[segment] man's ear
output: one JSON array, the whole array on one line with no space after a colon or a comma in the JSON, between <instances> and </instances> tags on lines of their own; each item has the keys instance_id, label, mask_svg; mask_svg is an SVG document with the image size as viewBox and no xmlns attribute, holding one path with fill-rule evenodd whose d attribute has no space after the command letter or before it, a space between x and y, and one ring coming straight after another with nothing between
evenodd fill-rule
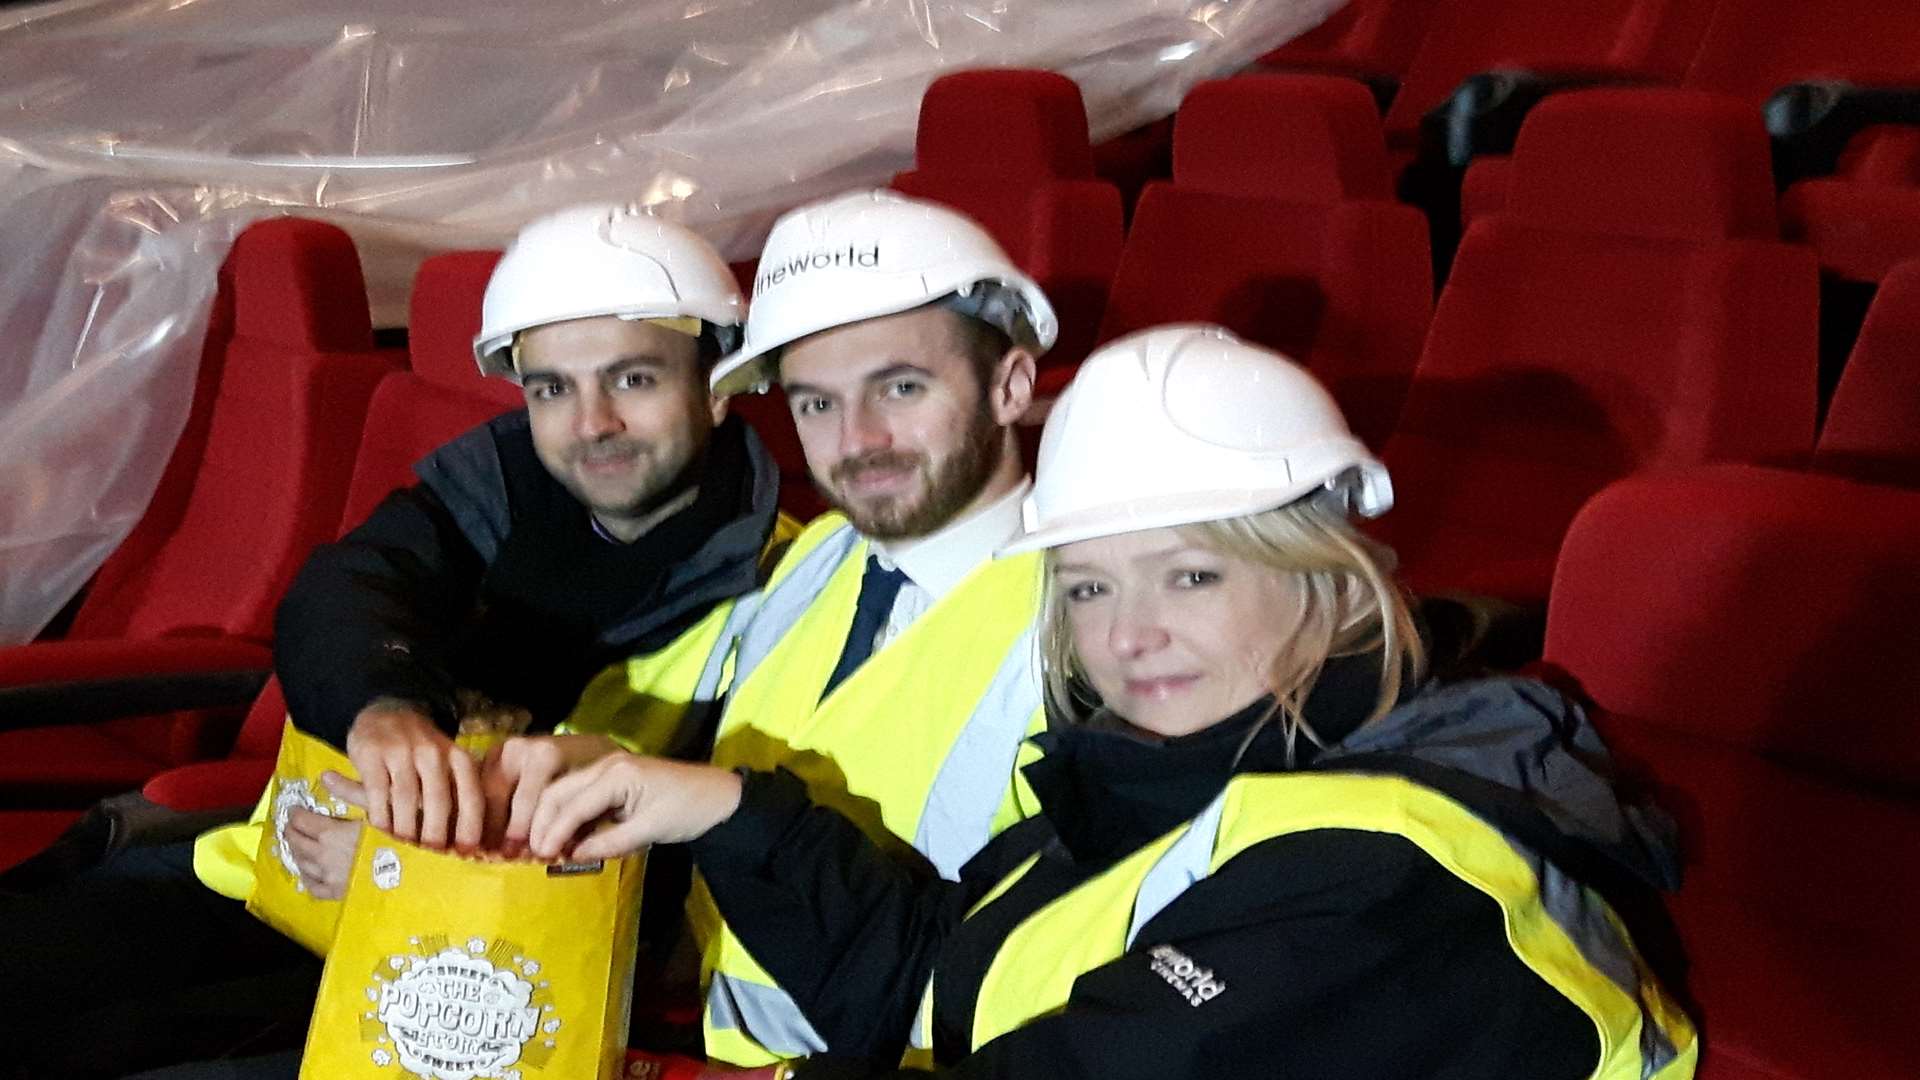
<instances>
[{"instance_id":1,"label":"man's ear","mask_svg":"<svg viewBox=\"0 0 1920 1080\"><path fill-rule=\"evenodd\" d=\"M1000 427L1012 427L1027 412L1032 403L1037 372L1037 362L1033 354L1024 347L1015 346L1004 355L995 367L993 381L989 388L989 400L995 421Z\"/></svg>"}]
</instances>

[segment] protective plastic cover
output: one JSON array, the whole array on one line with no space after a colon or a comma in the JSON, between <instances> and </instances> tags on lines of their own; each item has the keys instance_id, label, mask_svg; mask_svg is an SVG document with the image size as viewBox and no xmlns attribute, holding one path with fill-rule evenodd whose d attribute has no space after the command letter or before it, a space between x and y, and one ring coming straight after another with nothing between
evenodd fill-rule
<instances>
[{"instance_id":1,"label":"protective plastic cover","mask_svg":"<svg viewBox=\"0 0 1920 1080\"><path fill-rule=\"evenodd\" d=\"M1169 114L1192 83L1230 72L1323 20L1342 0L495 0L480 4L392 0L67 0L0 9L0 644L30 639L80 587L140 516L183 424L217 271L235 234L262 215L297 213L339 223L360 243L378 326L402 323L408 282L421 257L437 249L500 245L530 216L577 201L614 198L652 205L702 230L733 259L751 256L777 212L825 193L880 182L909 165L919 97L942 71L983 66L1053 67L1080 82L1096 140Z\"/></svg>"}]
</instances>

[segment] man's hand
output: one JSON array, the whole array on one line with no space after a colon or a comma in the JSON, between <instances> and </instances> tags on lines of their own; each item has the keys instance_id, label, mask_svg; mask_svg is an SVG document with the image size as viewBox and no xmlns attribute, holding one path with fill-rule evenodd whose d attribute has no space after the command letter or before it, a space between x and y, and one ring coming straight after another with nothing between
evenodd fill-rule
<instances>
[{"instance_id":1,"label":"man's hand","mask_svg":"<svg viewBox=\"0 0 1920 1080\"><path fill-rule=\"evenodd\" d=\"M361 826L359 821L333 818L304 809L294 809L289 817L286 832L287 841L302 881L310 895L322 900L336 900L342 897L353 866L353 858Z\"/></svg>"},{"instance_id":2,"label":"man's hand","mask_svg":"<svg viewBox=\"0 0 1920 1080\"><path fill-rule=\"evenodd\" d=\"M581 862L630 854L654 843L672 843L696 839L732 815L739 805L743 790L740 775L714 766L690 764L622 752L606 756L588 766L561 777L546 788L535 811L529 841L533 854L546 860L566 855ZM574 844L582 829L605 816L615 823Z\"/></svg>"},{"instance_id":3,"label":"man's hand","mask_svg":"<svg viewBox=\"0 0 1920 1080\"><path fill-rule=\"evenodd\" d=\"M343 798L365 808L369 823L403 840L438 849L452 842L462 850L475 850L481 842L485 813L477 763L432 721L423 710L405 703L377 702L360 711L347 735L347 755L361 778L361 785L345 784L335 789Z\"/></svg>"},{"instance_id":4,"label":"man's hand","mask_svg":"<svg viewBox=\"0 0 1920 1080\"><path fill-rule=\"evenodd\" d=\"M508 739L492 751L481 765L481 784L486 810L485 845L512 858L525 854L536 806L549 785L560 776L622 749L615 741L601 735L563 735L559 736L521 736Z\"/></svg>"}]
</instances>

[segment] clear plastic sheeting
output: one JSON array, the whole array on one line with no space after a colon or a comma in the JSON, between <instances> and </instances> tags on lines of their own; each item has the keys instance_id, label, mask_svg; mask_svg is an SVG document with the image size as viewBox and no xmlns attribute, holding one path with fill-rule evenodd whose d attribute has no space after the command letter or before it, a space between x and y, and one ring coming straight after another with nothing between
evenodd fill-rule
<instances>
[{"instance_id":1,"label":"clear plastic sheeting","mask_svg":"<svg viewBox=\"0 0 1920 1080\"><path fill-rule=\"evenodd\" d=\"M68 0L0 10L0 644L30 639L80 587L140 516L183 424L217 270L235 234L261 215L299 213L343 225L361 246L378 325L402 322L408 281L420 258L433 250L501 244L531 215L590 198L641 202L699 228L735 259L753 254L773 216L796 203L852 186L879 183L909 165L918 102L928 82L945 71L984 66L1053 67L1081 83L1097 140L1171 113L1193 82L1228 73L1323 20L1342 0L508 0L469 5L407 0Z\"/></svg>"}]
</instances>

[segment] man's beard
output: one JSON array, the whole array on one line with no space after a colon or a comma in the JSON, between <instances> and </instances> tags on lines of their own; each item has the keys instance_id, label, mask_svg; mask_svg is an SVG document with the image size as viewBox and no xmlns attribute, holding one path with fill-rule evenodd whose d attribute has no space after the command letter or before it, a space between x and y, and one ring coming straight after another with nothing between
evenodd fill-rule
<instances>
[{"instance_id":1,"label":"man's beard","mask_svg":"<svg viewBox=\"0 0 1920 1080\"><path fill-rule=\"evenodd\" d=\"M611 439L596 442L575 444L567 453L568 465L576 467L595 457L619 457L631 454L637 466L644 468L630 494L612 501L594 494L576 473L569 472L562 482L574 497L598 516L614 519L642 517L679 495L686 485L694 463L700 458L699 449L685 462L675 463L662 460L656 443L637 439Z\"/></svg>"},{"instance_id":2,"label":"man's beard","mask_svg":"<svg viewBox=\"0 0 1920 1080\"><path fill-rule=\"evenodd\" d=\"M828 503L843 513L863 536L883 540L899 540L927 535L945 526L976 497L1000 465L1005 449L1002 429L994 423L986 402L981 402L958 448L932 468L926 454L879 451L835 463L829 474L830 486L814 483ZM870 469L892 470L910 467L922 482L912 495L884 496L857 506L838 493L855 477Z\"/></svg>"}]
</instances>

